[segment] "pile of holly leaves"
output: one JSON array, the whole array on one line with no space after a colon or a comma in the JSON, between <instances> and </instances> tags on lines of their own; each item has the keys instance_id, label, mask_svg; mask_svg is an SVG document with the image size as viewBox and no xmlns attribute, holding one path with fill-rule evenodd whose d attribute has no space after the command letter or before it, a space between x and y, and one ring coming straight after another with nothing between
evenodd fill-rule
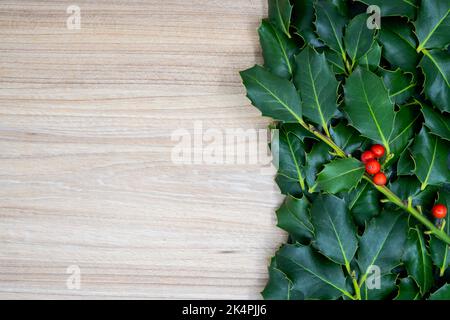
<instances>
[{"instance_id":1,"label":"pile of holly leaves","mask_svg":"<svg viewBox=\"0 0 450 320\"><path fill-rule=\"evenodd\" d=\"M264 115L273 118L280 137L270 144L278 167L276 182L286 199L277 212L278 226L289 233L288 243L282 246L272 259L269 269L269 280L262 294L267 299L450 299L450 260L449 243L450 221L437 221L429 214L434 203L441 203L450 208L450 57L450 2L446 0L373 0L348 1L342 0L269 0L269 16L258 29L265 66L255 66L240 73L250 100ZM388 180L386 186L376 186L359 160L361 153L375 143L382 144L387 152L380 162ZM376 20L377 9L368 5L376 5L381 11L381 21Z\"/></svg>"}]
</instances>

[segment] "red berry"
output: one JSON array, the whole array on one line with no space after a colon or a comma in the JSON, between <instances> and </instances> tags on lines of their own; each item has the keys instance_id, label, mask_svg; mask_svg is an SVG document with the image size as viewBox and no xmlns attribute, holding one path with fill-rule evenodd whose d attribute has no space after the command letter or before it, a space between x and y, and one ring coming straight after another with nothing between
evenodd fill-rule
<instances>
[{"instance_id":1,"label":"red berry","mask_svg":"<svg viewBox=\"0 0 450 320\"><path fill-rule=\"evenodd\" d=\"M386 184L387 180L387 178L385 174L381 172L379 172L374 175L373 180L376 185L380 185L381 186Z\"/></svg>"},{"instance_id":2,"label":"red berry","mask_svg":"<svg viewBox=\"0 0 450 320\"><path fill-rule=\"evenodd\" d=\"M361 154L361 160L363 163L367 163L370 159L371 160L375 159L375 154L371 151L366 151Z\"/></svg>"},{"instance_id":3,"label":"red berry","mask_svg":"<svg viewBox=\"0 0 450 320\"><path fill-rule=\"evenodd\" d=\"M366 163L365 167L367 172L368 173L372 175L376 174L376 173L380 172L381 167L378 161L376 160L370 160Z\"/></svg>"},{"instance_id":4,"label":"red berry","mask_svg":"<svg viewBox=\"0 0 450 320\"><path fill-rule=\"evenodd\" d=\"M447 208L445 205L441 204L436 204L432 209L432 213L434 217L438 219L442 219L446 217L447 213Z\"/></svg>"},{"instance_id":5,"label":"red berry","mask_svg":"<svg viewBox=\"0 0 450 320\"><path fill-rule=\"evenodd\" d=\"M376 144L371 147L371 150L374 154L376 158L380 158L384 155L385 151L385 149L382 145L378 144Z\"/></svg>"}]
</instances>

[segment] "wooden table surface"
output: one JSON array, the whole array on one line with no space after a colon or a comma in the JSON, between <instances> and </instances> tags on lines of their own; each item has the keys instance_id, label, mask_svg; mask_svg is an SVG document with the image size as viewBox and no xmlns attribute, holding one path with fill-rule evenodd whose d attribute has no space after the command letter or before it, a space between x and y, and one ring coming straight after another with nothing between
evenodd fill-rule
<instances>
[{"instance_id":1,"label":"wooden table surface","mask_svg":"<svg viewBox=\"0 0 450 320\"><path fill-rule=\"evenodd\" d=\"M1 0L0 5L0 298L219 298L234 299L259 298L267 277L267 261L286 236L276 228L274 211L282 199L271 175L261 171L261 163L216 165L212 164L178 164L171 159L176 142L171 138L178 128L193 132L194 123L201 123L204 129L263 129L268 123L246 98L237 72L261 61L256 28L268 9L265 0ZM67 8L75 3L81 10L81 30L67 29ZM81 278L79 289L72 281L79 270Z\"/></svg>"}]
</instances>

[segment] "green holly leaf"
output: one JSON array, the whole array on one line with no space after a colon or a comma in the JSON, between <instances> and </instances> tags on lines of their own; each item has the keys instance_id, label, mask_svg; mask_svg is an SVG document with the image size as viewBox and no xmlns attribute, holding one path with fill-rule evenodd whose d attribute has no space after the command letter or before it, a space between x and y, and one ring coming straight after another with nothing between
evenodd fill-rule
<instances>
[{"instance_id":1,"label":"green holly leaf","mask_svg":"<svg viewBox=\"0 0 450 320\"><path fill-rule=\"evenodd\" d=\"M389 92L389 95L392 101L397 104L401 104L405 102L413 95L416 84L413 80L413 75L410 73L404 73L399 69L392 71L384 69L380 69L382 78L385 85Z\"/></svg>"},{"instance_id":2,"label":"green holly leaf","mask_svg":"<svg viewBox=\"0 0 450 320\"><path fill-rule=\"evenodd\" d=\"M315 33L313 28L314 12L313 1L309 0L293 0L293 14L292 25L296 28L297 32L304 40L307 43L313 47L318 47L323 46L323 44Z\"/></svg>"},{"instance_id":3,"label":"green holly leaf","mask_svg":"<svg viewBox=\"0 0 450 320\"><path fill-rule=\"evenodd\" d=\"M450 147L449 143L442 140L439 137L429 134L424 127L417 136L411 149L415 164L415 168L414 172L422 184L421 189L424 190L428 184L429 185L439 186L450 180L450 171L447 163L450 152Z\"/></svg>"},{"instance_id":4,"label":"green holly leaf","mask_svg":"<svg viewBox=\"0 0 450 320\"><path fill-rule=\"evenodd\" d=\"M350 126L342 122L334 127L331 127L330 130L331 136L333 140L341 149L345 151L345 153L350 154L359 149L360 149L365 140L364 138L360 136L358 132Z\"/></svg>"},{"instance_id":5,"label":"green holly leaf","mask_svg":"<svg viewBox=\"0 0 450 320\"><path fill-rule=\"evenodd\" d=\"M285 34L290 38L291 37L289 31L291 17L292 11L292 7L289 0L269 0L268 3L269 20L281 31Z\"/></svg>"},{"instance_id":6,"label":"green holly leaf","mask_svg":"<svg viewBox=\"0 0 450 320\"><path fill-rule=\"evenodd\" d=\"M345 33L344 42L346 50L351 59L352 65L355 65L356 61L362 57L370 49L372 44L374 41L373 34L374 36L374 30L367 27L367 20L368 18L366 14L359 14L352 19L349 23L346 29Z\"/></svg>"},{"instance_id":7,"label":"green holly leaf","mask_svg":"<svg viewBox=\"0 0 450 320\"><path fill-rule=\"evenodd\" d=\"M420 293L418 288L415 282L412 278L408 277L406 278L402 278L400 281L398 288L399 289L398 294L395 299L396 300L416 300L420 299Z\"/></svg>"},{"instance_id":8,"label":"green holly leaf","mask_svg":"<svg viewBox=\"0 0 450 320\"><path fill-rule=\"evenodd\" d=\"M315 251L310 246L289 245L285 245L276 253L276 258L279 269L282 270L293 283L293 289L302 293L305 299L321 299L328 300L335 299L343 295L351 297L351 295L346 288L346 283L344 274L341 266L332 262Z\"/></svg>"},{"instance_id":9,"label":"green holly leaf","mask_svg":"<svg viewBox=\"0 0 450 320\"><path fill-rule=\"evenodd\" d=\"M396 160L409 144L414 135L415 130L417 129L417 125L419 124L420 114L415 108L409 106L401 107L399 111L395 113L394 125L393 130L389 139L389 144L391 147L391 151L395 156L392 160Z\"/></svg>"},{"instance_id":10,"label":"green holly leaf","mask_svg":"<svg viewBox=\"0 0 450 320\"><path fill-rule=\"evenodd\" d=\"M333 73L328 65L324 54L318 54L315 50L310 47L306 47L295 59L297 71L294 77L294 84L299 88L303 106L303 114L311 120L321 126L327 131L328 123L337 109L336 99L338 83Z\"/></svg>"},{"instance_id":11,"label":"green holly leaf","mask_svg":"<svg viewBox=\"0 0 450 320\"><path fill-rule=\"evenodd\" d=\"M269 271L269 279L267 285L261 293L264 299L269 300L299 300L303 299L303 294L297 291L292 288L292 283L282 271L278 269L275 258L272 258L271 264L268 269Z\"/></svg>"},{"instance_id":12,"label":"green holly leaf","mask_svg":"<svg viewBox=\"0 0 450 320\"><path fill-rule=\"evenodd\" d=\"M313 238L314 232L314 226L311 224L309 211L310 204L305 197L298 199L288 194L283 204L276 212L278 222L277 226L286 231L290 234L294 241L296 241L304 243Z\"/></svg>"},{"instance_id":13,"label":"green holly leaf","mask_svg":"<svg viewBox=\"0 0 450 320\"><path fill-rule=\"evenodd\" d=\"M426 97L437 107L442 111L450 112L450 54L439 50L423 50L424 55L419 65L421 68L425 76L424 85L424 92Z\"/></svg>"},{"instance_id":14,"label":"green holly leaf","mask_svg":"<svg viewBox=\"0 0 450 320\"><path fill-rule=\"evenodd\" d=\"M348 158L344 159L334 160L327 164L317 177L317 184L320 189L328 193L334 193L351 190L356 187L363 177L365 169L364 165L359 161L353 158Z\"/></svg>"},{"instance_id":15,"label":"green holly leaf","mask_svg":"<svg viewBox=\"0 0 450 320\"><path fill-rule=\"evenodd\" d=\"M440 275L443 276L445 271L450 264L450 247L439 239L432 235L430 239L430 247L431 255L433 262L439 269ZM450 192L443 189L439 193L439 197L436 203L444 204L448 208L450 208ZM444 231L450 236L450 219L448 214L445 219Z\"/></svg>"},{"instance_id":16,"label":"green holly leaf","mask_svg":"<svg viewBox=\"0 0 450 320\"><path fill-rule=\"evenodd\" d=\"M385 274L378 279L374 279L374 282L379 280L379 287L375 286L375 283L373 286L369 286L367 281L362 285L361 290L361 294L362 300L383 300L389 297L396 288L396 283L397 275L393 274Z\"/></svg>"},{"instance_id":17,"label":"green holly leaf","mask_svg":"<svg viewBox=\"0 0 450 320\"><path fill-rule=\"evenodd\" d=\"M352 214L355 221L360 227L364 227L373 217L379 214L380 210L380 194L377 190L372 187L373 186L366 181L357 186L354 190L347 194L346 199L348 207Z\"/></svg>"},{"instance_id":18,"label":"green holly leaf","mask_svg":"<svg viewBox=\"0 0 450 320\"><path fill-rule=\"evenodd\" d=\"M429 186L424 190L420 190L421 184L415 176L401 176L389 184L389 188L401 199L406 200L411 197L412 205L415 206L422 206L426 207L432 204L435 200L438 188L433 186Z\"/></svg>"},{"instance_id":19,"label":"green holly leaf","mask_svg":"<svg viewBox=\"0 0 450 320\"><path fill-rule=\"evenodd\" d=\"M316 181L317 174L324 164L330 161L333 158L330 154L330 148L326 144L322 142L317 142L319 143L314 144L310 152L306 154L306 164L305 168L307 185L308 183L309 187L314 185Z\"/></svg>"},{"instance_id":20,"label":"green holly leaf","mask_svg":"<svg viewBox=\"0 0 450 320\"><path fill-rule=\"evenodd\" d=\"M420 51L424 48L445 48L450 42L449 33L450 35L450 8L448 0L434 0L432 1L422 1L418 14L416 22L414 23L417 37L419 40L419 45L417 51Z\"/></svg>"},{"instance_id":21,"label":"green holly leaf","mask_svg":"<svg viewBox=\"0 0 450 320\"><path fill-rule=\"evenodd\" d=\"M390 1L382 0L357 0L360 2L364 3L368 5L376 5L380 8L382 17L389 16L402 16L406 17L410 19L414 19L416 13L417 5L417 0L388 0ZM383 29L383 24L381 26Z\"/></svg>"},{"instance_id":22,"label":"green holly leaf","mask_svg":"<svg viewBox=\"0 0 450 320\"><path fill-rule=\"evenodd\" d=\"M315 200L311 209L312 223L314 225L315 235L314 247L334 262L344 265L350 270L350 264L355 254L357 247L356 227L352 221L352 218L345 201L333 195L319 195Z\"/></svg>"},{"instance_id":23,"label":"green holly leaf","mask_svg":"<svg viewBox=\"0 0 450 320\"><path fill-rule=\"evenodd\" d=\"M334 51L328 49L323 51L329 64L332 70L335 74L342 74L346 73L346 71L343 60L342 61L342 56Z\"/></svg>"},{"instance_id":24,"label":"green holly leaf","mask_svg":"<svg viewBox=\"0 0 450 320\"><path fill-rule=\"evenodd\" d=\"M398 67L405 71L416 73L416 68L419 56L416 51L416 40L410 24L396 18L395 21L383 21L378 40L383 47L383 55L394 67Z\"/></svg>"},{"instance_id":25,"label":"green holly leaf","mask_svg":"<svg viewBox=\"0 0 450 320\"><path fill-rule=\"evenodd\" d=\"M343 42L343 30L346 24L347 20L342 14L341 10L330 1L319 0L315 3L316 15L316 19L315 23L317 32L321 40L326 44L333 50L339 54L343 57L345 56L345 52Z\"/></svg>"},{"instance_id":26,"label":"green holly leaf","mask_svg":"<svg viewBox=\"0 0 450 320\"><path fill-rule=\"evenodd\" d=\"M279 137L272 142L273 163L277 164L278 171L276 180L281 191L284 194L301 195L305 189L306 191L305 180L305 174L304 170L305 160L305 152L302 138L298 136L296 132L283 125L279 131Z\"/></svg>"},{"instance_id":27,"label":"green holly leaf","mask_svg":"<svg viewBox=\"0 0 450 320\"><path fill-rule=\"evenodd\" d=\"M380 269L381 275L389 273L395 266L399 265L407 235L407 221L404 214L385 210L380 215L373 218L369 223L364 233L359 242L359 249L357 255L357 261L361 271L360 284L364 283L370 274L370 268L375 265Z\"/></svg>"},{"instance_id":28,"label":"green holly leaf","mask_svg":"<svg viewBox=\"0 0 450 320\"><path fill-rule=\"evenodd\" d=\"M294 41L279 31L267 20L263 20L258 30L264 59L264 66L267 70L280 77L290 79L293 73L294 55L299 51Z\"/></svg>"},{"instance_id":29,"label":"green holly leaf","mask_svg":"<svg viewBox=\"0 0 450 320\"><path fill-rule=\"evenodd\" d=\"M407 148L401 154L398 161L397 166L397 174L400 176L404 176L413 175L414 173L415 166L414 161L410 152Z\"/></svg>"},{"instance_id":30,"label":"green holly leaf","mask_svg":"<svg viewBox=\"0 0 450 320\"><path fill-rule=\"evenodd\" d=\"M428 300L450 300L450 284L445 283L441 288L438 289L438 290L431 294Z\"/></svg>"},{"instance_id":31,"label":"green holly leaf","mask_svg":"<svg viewBox=\"0 0 450 320\"><path fill-rule=\"evenodd\" d=\"M420 289L421 294L423 295L430 290L433 284L433 274L431 257L428 252L422 232L417 227L410 230L403 258L408 274L413 277Z\"/></svg>"},{"instance_id":32,"label":"green holly leaf","mask_svg":"<svg viewBox=\"0 0 450 320\"><path fill-rule=\"evenodd\" d=\"M394 118L394 109L387 90L384 85L382 79L377 76L368 70L358 67L347 80L347 82L344 87L345 97L345 110L352 125L360 131L365 136L377 142L383 144L386 148L388 154L389 152L389 144L388 140L393 128Z\"/></svg>"},{"instance_id":33,"label":"green holly leaf","mask_svg":"<svg viewBox=\"0 0 450 320\"><path fill-rule=\"evenodd\" d=\"M364 55L358 60L358 65L369 70L374 71L377 69L380 63L381 55L382 50L380 46L377 42L374 42L368 52Z\"/></svg>"},{"instance_id":34,"label":"green holly leaf","mask_svg":"<svg viewBox=\"0 0 450 320\"><path fill-rule=\"evenodd\" d=\"M423 115L425 119L425 125L429 128L430 132L438 136L443 139L450 141L450 115L446 114L442 114L436 111L432 108L426 105L421 104L421 110Z\"/></svg>"},{"instance_id":35,"label":"green holly leaf","mask_svg":"<svg viewBox=\"0 0 450 320\"><path fill-rule=\"evenodd\" d=\"M247 90L247 97L252 101L253 105L259 109L263 115L287 122L296 122L301 119L302 111L299 97L294 85L290 81L281 78L272 74L256 64L253 68L240 72L244 84Z\"/></svg>"}]
</instances>

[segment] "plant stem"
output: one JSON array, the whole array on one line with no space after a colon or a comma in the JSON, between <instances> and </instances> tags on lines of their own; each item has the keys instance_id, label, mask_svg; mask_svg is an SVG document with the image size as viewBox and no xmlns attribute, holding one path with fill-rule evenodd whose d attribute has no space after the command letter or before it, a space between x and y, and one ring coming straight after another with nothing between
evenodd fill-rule
<instances>
[{"instance_id":1,"label":"plant stem","mask_svg":"<svg viewBox=\"0 0 450 320\"><path fill-rule=\"evenodd\" d=\"M361 300L361 295L360 288L357 281L354 273L352 273L350 266L350 265L347 261L345 265L346 267L346 269L349 275L352 279L352 281L355 291L355 295L354 299L359 300Z\"/></svg>"}]
</instances>

